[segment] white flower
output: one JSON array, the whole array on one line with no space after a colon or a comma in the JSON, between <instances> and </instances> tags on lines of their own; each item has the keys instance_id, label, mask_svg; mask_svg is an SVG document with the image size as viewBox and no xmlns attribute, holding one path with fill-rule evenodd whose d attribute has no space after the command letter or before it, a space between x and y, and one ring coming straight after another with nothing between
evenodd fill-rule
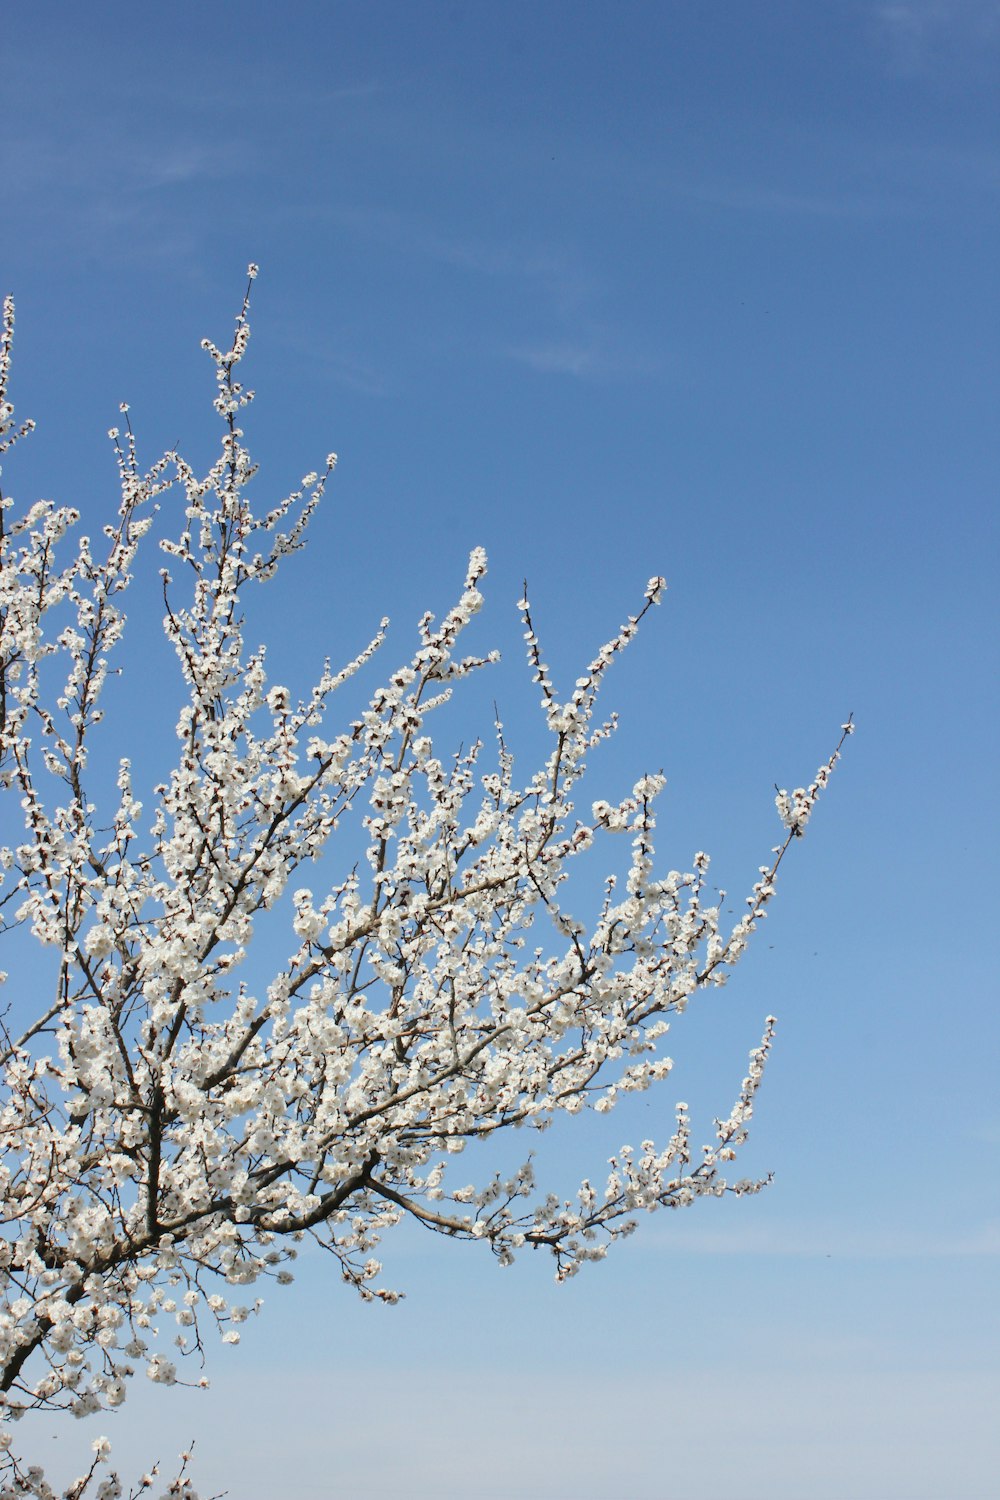
<instances>
[{"instance_id":1,"label":"white flower","mask_svg":"<svg viewBox=\"0 0 1000 1500\"><path fill-rule=\"evenodd\" d=\"M87 934L84 941L85 950L90 957L100 960L106 957L114 950L115 938L112 929L104 923L91 929Z\"/></svg>"},{"instance_id":2,"label":"white flower","mask_svg":"<svg viewBox=\"0 0 1000 1500\"><path fill-rule=\"evenodd\" d=\"M155 1354L147 1366L146 1373L149 1379L155 1383L160 1383L170 1385L176 1383L176 1366L160 1354Z\"/></svg>"}]
</instances>

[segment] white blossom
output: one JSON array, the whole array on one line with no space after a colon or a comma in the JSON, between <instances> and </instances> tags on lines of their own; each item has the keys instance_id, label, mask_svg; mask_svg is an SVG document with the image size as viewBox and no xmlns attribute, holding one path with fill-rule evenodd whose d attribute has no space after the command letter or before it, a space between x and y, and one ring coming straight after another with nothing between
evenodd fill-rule
<instances>
[{"instance_id":1,"label":"white blossom","mask_svg":"<svg viewBox=\"0 0 1000 1500\"><path fill-rule=\"evenodd\" d=\"M110 431L121 499L117 517L96 540L74 535L78 512L45 500L18 511L4 498L0 534L0 793L5 799L0 871L0 932L19 925L49 950L45 965L25 970L0 1037L0 1174L6 1229L0 1241L0 1414L12 1420L31 1407L86 1414L120 1406L135 1373L174 1385L212 1324L228 1344L260 1306L245 1290L268 1278L285 1285L302 1238L318 1240L362 1299L398 1300L372 1251L404 1217L453 1239L487 1244L502 1266L526 1248L549 1250L562 1281L634 1229L637 1214L763 1186L720 1175L745 1141L775 1026L769 1017L733 1105L700 1155L686 1103L678 1105L668 1141L622 1147L569 1197L537 1186L531 1161L471 1183L453 1180L465 1144L591 1110L606 1115L625 1094L660 1086L674 1066L665 1035L699 992L725 981L773 897L778 866L826 787L841 746L807 787L777 794L786 837L760 871L743 917L726 932L700 850L685 869L662 869L654 849L662 773L641 776L625 799L574 801L591 750L615 730L596 710L605 675L666 589L654 576L641 604L562 695L545 660L526 592L519 603L529 666L550 745L542 765L522 776L499 720L457 751L434 736L436 711L497 653L463 653L463 636L482 607L486 553L474 548L454 606L419 620L414 650L383 673L356 718L332 724L335 693L385 649L388 621L371 621L366 645L335 670L328 661L305 697L267 679L265 649L248 639L243 604L301 545L334 467L335 454L281 499L255 510L248 493L256 471L239 424L254 395L235 378L249 344L248 293L228 349L203 342L214 368L220 452L205 474L171 451L143 473L129 419ZM110 806L97 808L87 751L101 744L104 690L125 633L124 597L164 496L160 611L180 686L175 765L162 783L135 790L141 770L121 758ZM587 922L570 908L573 859L611 859L601 910ZM0 453L26 434L8 398L13 307L6 302L0 349ZM50 1494L45 1475L19 1465L5 1425L0 1442L4 1494ZM87 1482L106 1500L123 1493L99 1438ZM326 857L338 831L361 852L337 876ZM172 1492L193 1497L183 1462ZM177 1344L170 1359L156 1345L168 1327ZM284 936L257 943L262 920Z\"/></svg>"}]
</instances>

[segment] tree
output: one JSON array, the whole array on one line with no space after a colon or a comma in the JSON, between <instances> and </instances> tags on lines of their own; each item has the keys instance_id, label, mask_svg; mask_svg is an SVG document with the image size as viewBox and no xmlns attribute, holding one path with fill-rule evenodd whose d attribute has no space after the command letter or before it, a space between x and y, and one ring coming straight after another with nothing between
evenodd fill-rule
<instances>
[{"instance_id":1,"label":"tree","mask_svg":"<svg viewBox=\"0 0 1000 1500\"><path fill-rule=\"evenodd\" d=\"M232 1301L265 1277L286 1283L297 1242L315 1237L362 1297L393 1300L373 1253L383 1233L406 1216L453 1239L484 1241L504 1265L525 1247L550 1251L563 1279L633 1229L637 1212L763 1186L725 1175L744 1140L774 1030L772 1017L713 1144L696 1153L684 1103L669 1141L619 1149L602 1184L583 1181L573 1202L536 1188L531 1160L472 1185L452 1179L465 1144L590 1108L600 1112L669 1075L663 1037L700 989L723 983L766 910L785 851L803 829L852 724L810 786L777 797L785 831L732 930L724 932L701 852L689 872L655 873L653 840L660 775L645 775L624 802L573 806L587 755L615 726L594 717L600 685L666 586L651 578L642 604L561 698L543 660L526 596L521 602L527 653L552 745L541 770L519 780L498 718L492 759L478 742L448 759L436 752L427 726L456 686L495 657L458 654L462 634L480 607L485 554L473 551L460 599L440 621L424 615L413 659L387 674L358 718L336 733L326 727L331 697L384 646L387 620L356 659L323 675L303 700L267 680L263 650L245 643L243 597L301 546L336 459L263 514L247 498L255 471L239 423L253 396L236 377L247 346L253 268L230 348L204 343L216 372L221 451L203 478L175 451L142 473L126 407L123 432L112 428L121 503L100 544L78 535L75 510L43 500L21 514L3 497L0 518L0 788L6 802L0 858L2 931L45 948L55 984L39 996L23 971L3 1020L0 1385L8 1419L31 1407L86 1413L119 1405L136 1370L169 1385L179 1373L152 1333L155 1320L174 1319L181 1352L201 1356L207 1323L233 1343L250 1309ZM102 823L90 797L91 753L102 730L102 692L125 626L123 604L135 559L168 490L184 496L180 534L162 540L164 625L184 682L177 767L152 793L152 817L135 796L129 759L119 761L116 807ZM572 862L617 832L631 841L623 883L609 875L599 916L588 927L569 914L562 889ZM286 921L287 958L265 983L240 976L266 912ZM349 847L353 820L363 856L315 896L301 867L325 859L334 833ZM14 309L6 302L0 357L1 451L26 434L7 398ZM49 1493L43 1476L16 1458L5 1431L5 1495ZM66 1494L120 1494L99 1444L90 1473Z\"/></svg>"}]
</instances>

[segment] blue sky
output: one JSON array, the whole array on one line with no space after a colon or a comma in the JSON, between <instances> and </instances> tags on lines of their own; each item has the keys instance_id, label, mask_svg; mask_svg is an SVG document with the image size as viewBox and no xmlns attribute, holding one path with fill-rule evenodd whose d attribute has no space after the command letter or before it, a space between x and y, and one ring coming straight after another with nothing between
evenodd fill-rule
<instances>
[{"instance_id":1,"label":"blue sky","mask_svg":"<svg viewBox=\"0 0 1000 1500\"><path fill-rule=\"evenodd\" d=\"M115 491L106 431L126 398L147 456L174 443L199 460L213 451L212 373L198 340L227 337L250 259L259 262L249 377L258 392L249 441L276 493L335 448L342 458L310 550L258 606L279 678L354 652L386 609L404 655L418 614L450 603L474 544L492 558L480 638L506 660L454 717L456 741L484 727L495 695L526 765L541 741L513 606L526 574L552 669L568 684L660 571L670 591L606 689L623 729L594 768L594 795L620 795L645 769L666 769L661 857L682 867L703 846L720 881L739 899L777 835L772 786L806 781L853 710L860 729L786 874L772 917L727 991L677 1029L668 1091L552 1144L552 1182L569 1187L633 1133L666 1132L679 1090L705 1124L727 1109L768 1010L781 1021L746 1163L776 1180L761 1198L651 1219L607 1263L560 1290L540 1261L499 1273L488 1254L405 1233L383 1247L389 1278L409 1293L397 1310L363 1309L318 1262L268 1308L239 1351L215 1351L209 1397L140 1392L108 1432L139 1463L197 1436L205 1484L245 1500L301 1497L718 1500L986 1500L997 1468L998 1045L995 920L997 220L999 6L992 0L801 3L430 3L79 5L9 1L0 38L5 140L0 286L18 299L14 400L40 427L4 476L15 495L51 494L99 517ZM163 754L172 694L148 685L153 636L137 616L137 655L119 690L116 753Z\"/></svg>"}]
</instances>

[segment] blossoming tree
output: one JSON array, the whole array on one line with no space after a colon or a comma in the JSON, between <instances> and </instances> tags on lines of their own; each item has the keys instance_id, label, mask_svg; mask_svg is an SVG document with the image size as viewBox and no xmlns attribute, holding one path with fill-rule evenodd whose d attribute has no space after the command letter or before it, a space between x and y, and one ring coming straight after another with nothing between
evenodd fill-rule
<instances>
[{"instance_id":1,"label":"blossoming tree","mask_svg":"<svg viewBox=\"0 0 1000 1500\"><path fill-rule=\"evenodd\" d=\"M268 1276L286 1282L297 1242L316 1238L361 1297L395 1300L372 1253L384 1232L408 1216L451 1239L484 1241L504 1265L525 1247L549 1251L563 1279L632 1230L638 1212L762 1186L727 1174L746 1133L773 1033L772 1018L710 1146L696 1150L685 1104L667 1141L620 1148L599 1184L584 1181L571 1201L536 1186L531 1161L468 1185L454 1170L466 1144L591 1108L606 1113L621 1095L665 1079L665 1033L701 989L724 982L766 909L785 850L802 831L844 740L808 788L777 796L785 831L732 930L724 930L701 852L687 874L654 864L655 802L664 780L646 775L623 803L574 804L588 752L614 728L594 715L602 679L665 588L651 578L641 606L560 697L545 666L526 597L520 602L528 657L552 744L543 766L519 776L498 721L494 747L442 755L429 734L437 708L492 657L460 654L461 636L480 607L485 554L473 551L460 599L440 620L424 615L413 658L386 674L355 721L329 728L330 700L383 646L387 621L355 660L324 672L302 700L266 678L264 649L246 644L242 597L300 547L335 461L262 514L247 497L254 470L239 421L253 394L236 377L249 340L249 288L228 350L204 343L216 370L220 456L202 477L175 451L142 473L128 419L110 434L117 457L121 506L99 542L76 534L77 512L45 500L20 511L3 495L0 533L0 922L19 959L29 934L47 962L17 970L0 1027L0 1288L3 1496L52 1494L43 1475L15 1456L8 1420L34 1407L86 1414L119 1405L136 1370L166 1385L178 1379L177 1352L157 1347L156 1324L171 1322L181 1353L201 1355L206 1322L232 1343L249 1309L233 1299ZM126 758L118 761L116 805L100 816L90 797L91 754L102 729L102 691L125 626L123 604L137 553L168 490L182 496L180 533L162 540L164 627L183 679L176 768L142 805ZM574 920L562 891L572 861L617 832L631 845L621 883L610 874L596 921ZM336 832L359 841L362 858L315 894L301 868L326 857ZM0 352L0 452L26 433L8 400L13 308L6 303ZM255 925L287 912L285 962L250 978ZM121 1495L100 1439L90 1469L65 1495ZM169 1492L193 1494L182 1471Z\"/></svg>"}]
</instances>

